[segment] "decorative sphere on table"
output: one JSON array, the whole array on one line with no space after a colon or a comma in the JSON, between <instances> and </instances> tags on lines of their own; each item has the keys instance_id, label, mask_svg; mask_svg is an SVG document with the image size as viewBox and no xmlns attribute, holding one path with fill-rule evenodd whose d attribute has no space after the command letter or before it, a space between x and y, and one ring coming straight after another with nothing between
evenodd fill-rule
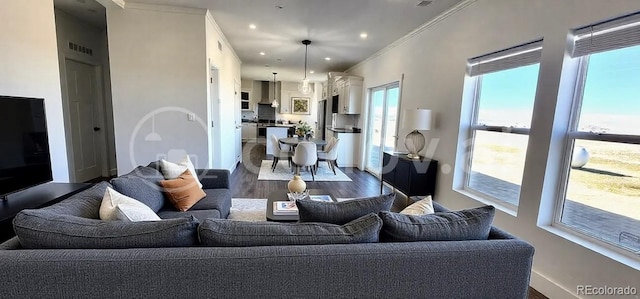
<instances>
[{"instance_id":1,"label":"decorative sphere on table","mask_svg":"<svg viewBox=\"0 0 640 299\"><path fill-rule=\"evenodd\" d=\"M288 183L288 190L293 193L300 193L306 190L306 185L305 181L301 179L302 178L298 175L294 175L292 181L291 179Z\"/></svg>"}]
</instances>

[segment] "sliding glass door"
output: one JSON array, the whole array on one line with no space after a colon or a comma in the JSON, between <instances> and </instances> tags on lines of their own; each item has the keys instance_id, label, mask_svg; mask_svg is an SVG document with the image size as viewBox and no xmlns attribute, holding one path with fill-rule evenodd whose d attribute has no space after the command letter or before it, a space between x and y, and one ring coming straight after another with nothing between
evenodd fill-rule
<instances>
[{"instance_id":1,"label":"sliding glass door","mask_svg":"<svg viewBox=\"0 0 640 299\"><path fill-rule=\"evenodd\" d=\"M379 176L381 172L382 164L382 155L384 151L393 151L396 146L396 139L399 99L399 83L393 83L388 85L378 87L371 89L368 121L367 138L366 163L365 167L367 171Z\"/></svg>"}]
</instances>

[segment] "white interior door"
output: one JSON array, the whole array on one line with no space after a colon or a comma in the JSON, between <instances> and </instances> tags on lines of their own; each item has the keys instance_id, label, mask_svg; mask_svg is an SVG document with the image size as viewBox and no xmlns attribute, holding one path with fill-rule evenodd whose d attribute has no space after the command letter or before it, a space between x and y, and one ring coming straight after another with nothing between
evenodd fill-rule
<instances>
[{"instance_id":1,"label":"white interior door","mask_svg":"<svg viewBox=\"0 0 640 299\"><path fill-rule=\"evenodd\" d=\"M102 171L101 166L101 128L99 118L99 97L96 76L96 67L91 65L82 63L67 59L65 63L67 79L67 92L70 123L71 125L71 136L73 152L73 165L76 182L82 182L96 178L101 176Z\"/></svg>"},{"instance_id":2,"label":"white interior door","mask_svg":"<svg viewBox=\"0 0 640 299\"><path fill-rule=\"evenodd\" d=\"M235 123L235 150L236 164L242 162L242 133L241 110L241 83L235 80L234 89L234 101Z\"/></svg>"}]
</instances>

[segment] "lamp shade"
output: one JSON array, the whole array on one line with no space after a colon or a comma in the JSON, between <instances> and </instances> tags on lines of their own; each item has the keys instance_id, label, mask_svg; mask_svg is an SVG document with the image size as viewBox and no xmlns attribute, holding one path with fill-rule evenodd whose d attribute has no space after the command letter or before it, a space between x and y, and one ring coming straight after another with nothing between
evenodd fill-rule
<instances>
[{"instance_id":1,"label":"lamp shade","mask_svg":"<svg viewBox=\"0 0 640 299\"><path fill-rule=\"evenodd\" d=\"M407 129L416 130L430 130L432 121L431 114L432 116L432 111L427 109L406 109L403 114L402 123L402 127Z\"/></svg>"}]
</instances>

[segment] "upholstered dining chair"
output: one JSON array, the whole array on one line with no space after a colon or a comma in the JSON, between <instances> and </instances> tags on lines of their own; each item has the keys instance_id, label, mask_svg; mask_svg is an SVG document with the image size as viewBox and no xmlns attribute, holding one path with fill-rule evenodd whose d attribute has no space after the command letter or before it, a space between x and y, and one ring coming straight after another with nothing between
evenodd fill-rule
<instances>
[{"instance_id":1,"label":"upholstered dining chair","mask_svg":"<svg viewBox=\"0 0 640 299\"><path fill-rule=\"evenodd\" d=\"M271 138L272 149L273 155L273 160L271 168L273 172L277 166L278 163L280 159L287 159L290 168L291 166L292 152L287 150L283 150L280 145L278 138L274 135L272 135Z\"/></svg>"},{"instance_id":2,"label":"upholstered dining chair","mask_svg":"<svg viewBox=\"0 0 640 299\"><path fill-rule=\"evenodd\" d=\"M317 147L315 143L306 141L302 141L296 146L292 161L296 169L295 173L299 175L300 167L308 167L311 173L313 181L315 181L315 169L317 161Z\"/></svg>"},{"instance_id":3,"label":"upholstered dining chair","mask_svg":"<svg viewBox=\"0 0 640 299\"><path fill-rule=\"evenodd\" d=\"M320 161L326 161L329 169L333 171L334 175L336 175L335 167L337 167L337 161L336 163L337 158L339 142L340 141L338 138L332 137L329 141L325 147L324 151L318 151L318 156L316 164L316 170Z\"/></svg>"}]
</instances>

